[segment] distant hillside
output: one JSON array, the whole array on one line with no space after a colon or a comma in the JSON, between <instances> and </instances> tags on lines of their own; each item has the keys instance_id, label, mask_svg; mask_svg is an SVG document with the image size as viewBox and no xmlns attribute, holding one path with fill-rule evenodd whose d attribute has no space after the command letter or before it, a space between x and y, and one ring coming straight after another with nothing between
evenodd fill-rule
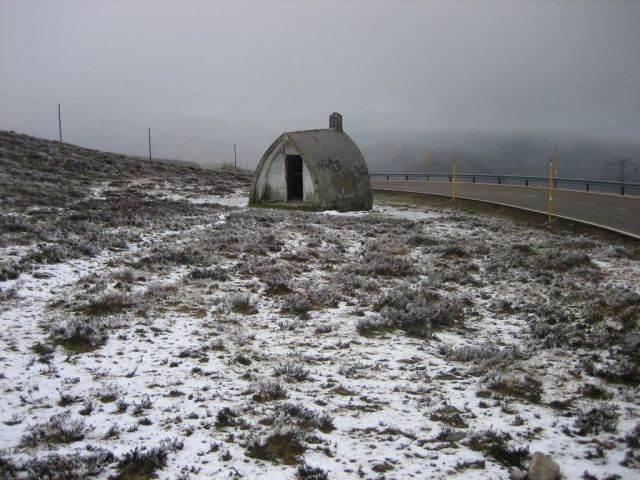
<instances>
[{"instance_id":1,"label":"distant hillside","mask_svg":"<svg viewBox=\"0 0 640 480\"><path fill-rule=\"evenodd\" d=\"M251 177L238 173L215 171L163 161L151 161L147 159L94 150L0 130L0 190L2 194L0 206L8 209L18 206L41 205L53 206L64 205L87 196L91 189L101 182L119 183L124 181L137 180L163 185L167 181L172 181L180 178L184 184L205 187L209 185L219 193L231 192L250 183Z\"/></svg>"},{"instance_id":2,"label":"distant hillside","mask_svg":"<svg viewBox=\"0 0 640 480\"><path fill-rule=\"evenodd\" d=\"M450 133L444 132L428 133L409 132L387 139L382 136L360 139L362 149L371 172L424 172L430 166L431 172L450 172L452 159L456 158L459 173L494 173L543 176L547 174L548 160L553 154L554 145L559 147L559 175L565 177L618 180L619 170L616 166L607 166L615 157L624 158L631 157L640 165L640 145L600 141L567 135L538 133L532 134ZM625 181L640 182L640 170L631 165L626 168Z\"/></svg>"}]
</instances>

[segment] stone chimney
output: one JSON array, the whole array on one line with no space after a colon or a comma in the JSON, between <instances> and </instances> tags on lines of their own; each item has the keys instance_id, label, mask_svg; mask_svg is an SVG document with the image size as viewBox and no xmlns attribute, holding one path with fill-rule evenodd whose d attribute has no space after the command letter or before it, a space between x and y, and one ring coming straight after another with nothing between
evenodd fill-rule
<instances>
[{"instance_id":1,"label":"stone chimney","mask_svg":"<svg viewBox=\"0 0 640 480\"><path fill-rule=\"evenodd\" d=\"M330 115L329 120L329 128L333 128L337 131L343 131L342 122L342 115L336 112L335 112Z\"/></svg>"}]
</instances>

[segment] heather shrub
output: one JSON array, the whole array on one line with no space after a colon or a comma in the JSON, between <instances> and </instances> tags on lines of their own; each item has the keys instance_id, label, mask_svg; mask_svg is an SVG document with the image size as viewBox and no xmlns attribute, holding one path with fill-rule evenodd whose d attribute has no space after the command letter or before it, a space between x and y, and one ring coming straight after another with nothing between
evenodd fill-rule
<instances>
[{"instance_id":1,"label":"heather shrub","mask_svg":"<svg viewBox=\"0 0 640 480\"><path fill-rule=\"evenodd\" d=\"M493 370L485 375L483 382L489 390L508 396L522 398L531 402L536 403L540 402L543 391L542 383L529 375L520 374L512 371L504 372Z\"/></svg>"},{"instance_id":2,"label":"heather shrub","mask_svg":"<svg viewBox=\"0 0 640 480\"><path fill-rule=\"evenodd\" d=\"M451 349L444 348L440 351L455 361L470 362L477 364L490 363L496 363L507 360L509 361L528 358L528 354L515 344L501 348L490 342L484 342L486 343L468 345Z\"/></svg>"},{"instance_id":3,"label":"heather shrub","mask_svg":"<svg viewBox=\"0 0 640 480\"><path fill-rule=\"evenodd\" d=\"M96 477L105 470L108 465L113 463L116 459L112 452L101 448L91 447L87 447L88 453L84 454L63 454L53 453L41 458L33 458L28 460L20 466L19 470L25 474L27 480L41 480L45 479L58 480L84 480L88 478ZM2 465L0 464L0 478L24 478L22 477L4 477L1 475L3 471Z\"/></svg>"},{"instance_id":4,"label":"heather shrub","mask_svg":"<svg viewBox=\"0 0 640 480\"><path fill-rule=\"evenodd\" d=\"M613 404L603 403L598 406L587 410L578 410L577 417L574 423L574 433L581 436L589 434L597 435L602 431L614 434L617 430L617 426L619 417L618 408Z\"/></svg>"},{"instance_id":5,"label":"heather shrub","mask_svg":"<svg viewBox=\"0 0 640 480\"><path fill-rule=\"evenodd\" d=\"M307 293L296 293L285 296L282 303L281 312L287 314L300 317L304 319L309 317L308 312L312 309L313 305L311 295Z\"/></svg>"},{"instance_id":6,"label":"heather shrub","mask_svg":"<svg viewBox=\"0 0 640 480\"><path fill-rule=\"evenodd\" d=\"M522 468L525 460L529 455L529 447L516 445L510 442L511 438L510 434L490 429L470 433L465 443L470 449L482 452L496 461L501 464L508 467L514 466Z\"/></svg>"},{"instance_id":7,"label":"heather shrub","mask_svg":"<svg viewBox=\"0 0 640 480\"><path fill-rule=\"evenodd\" d=\"M228 272L224 268L216 267L210 268L195 268L190 271L187 278L194 280L202 280L223 281L227 281L229 278Z\"/></svg>"},{"instance_id":8,"label":"heather shrub","mask_svg":"<svg viewBox=\"0 0 640 480\"><path fill-rule=\"evenodd\" d=\"M238 413L228 407L224 407L216 413L216 417L215 424L216 428L222 428L234 426L238 423Z\"/></svg>"},{"instance_id":9,"label":"heather shrub","mask_svg":"<svg viewBox=\"0 0 640 480\"><path fill-rule=\"evenodd\" d=\"M278 377L282 377L291 382L299 382L309 380L309 370L302 365L301 363L297 362L290 362L286 363L282 363L278 365L274 369L274 376Z\"/></svg>"},{"instance_id":10,"label":"heather shrub","mask_svg":"<svg viewBox=\"0 0 640 480\"><path fill-rule=\"evenodd\" d=\"M282 417L279 421L285 424L293 423L303 430L310 430L317 429L325 433L327 433L335 429L333 422L333 417L326 413L319 412L306 407L301 404L295 404L286 402L278 405L276 408L276 414Z\"/></svg>"},{"instance_id":11,"label":"heather shrub","mask_svg":"<svg viewBox=\"0 0 640 480\"><path fill-rule=\"evenodd\" d=\"M319 467L314 467L309 465L302 459L297 468L297 480L328 480L328 473Z\"/></svg>"},{"instance_id":12,"label":"heather shrub","mask_svg":"<svg viewBox=\"0 0 640 480\"><path fill-rule=\"evenodd\" d=\"M156 477L156 472L164 468L167 464L168 452L167 448L157 447L148 448L144 447L136 447L123 455L117 463L116 468L118 473L113 480L148 479Z\"/></svg>"},{"instance_id":13,"label":"heather shrub","mask_svg":"<svg viewBox=\"0 0 640 480\"><path fill-rule=\"evenodd\" d=\"M47 422L33 425L27 427L26 432L22 439L22 444L31 447L35 447L43 443L54 444L61 444L70 443L84 439L87 433L91 432L95 427L87 425L83 419L73 419L70 412L65 412L51 416Z\"/></svg>"},{"instance_id":14,"label":"heather shrub","mask_svg":"<svg viewBox=\"0 0 640 480\"><path fill-rule=\"evenodd\" d=\"M573 251L552 251L542 256L537 264L540 268L548 270L565 272L579 267L597 269L597 267L586 253Z\"/></svg>"},{"instance_id":15,"label":"heather shrub","mask_svg":"<svg viewBox=\"0 0 640 480\"><path fill-rule=\"evenodd\" d=\"M0 282L3 282L9 280L17 279L23 270L23 266L16 262L9 260L0 260Z\"/></svg>"},{"instance_id":16,"label":"heather shrub","mask_svg":"<svg viewBox=\"0 0 640 480\"><path fill-rule=\"evenodd\" d=\"M373 314L359 319L356 324L356 329L360 335L367 336L375 335L377 333L386 331L392 328L392 324L387 320L383 319L381 315L377 314Z\"/></svg>"},{"instance_id":17,"label":"heather shrub","mask_svg":"<svg viewBox=\"0 0 640 480\"><path fill-rule=\"evenodd\" d=\"M362 261L348 264L345 273L351 273L364 276L399 277L403 277L416 274L417 270L412 261L404 257L377 251L370 252L365 252Z\"/></svg>"},{"instance_id":18,"label":"heather shrub","mask_svg":"<svg viewBox=\"0 0 640 480\"><path fill-rule=\"evenodd\" d=\"M295 465L297 462L297 457L303 454L306 448L304 441L304 434L298 427L292 426L286 426L278 425L273 430L260 435L254 433L248 437L245 443L246 452L247 456L264 460L275 462L281 462L288 465Z\"/></svg>"},{"instance_id":19,"label":"heather shrub","mask_svg":"<svg viewBox=\"0 0 640 480\"><path fill-rule=\"evenodd\" d=\"M286 390L279 381L267 378L260 378L253 386L254 396L253 394L253 399L258 402L265 402L287 398Z\"/></svg>"},{"instance_id":20,"label":"heather shrub","mask_svg":"<svg viewBox=\"0 0 640 480\"><path fill-rule=\"evenodd\" d=\"M105 344L108 340L109 332L120 326L119 321L112 318L91 316L87 317L77 317L73 316L67 317L59 316L41 324L50 334L53 342L72 352L80 353L94 350Z\"/></svg>"},{"instance_id":21,"label":"heather shrub","mask_svg":"<svg viewBox=\"0 0 640 480\"><path fill-rule=\"evenodd\" d=\"M250 294L246 293L233 293L227 297L227 302L232 312L241 314L246 315L253 315L258 313L258 309L254 305Z\"/></svg>"},{"instance_id":22,"label":"heather shrub","mask_svg":"<svg viewBox=\"0 0 640 480\"><path fill-rule=\"evenodd\" d=\"M381 314L382 319L397 328L401 329L414 336L426 338L430 337L432 329L439 329L453 326L463 319L463 299L456 297L434 298L429 297L426 292L408 289L404 290L398 289L392 289L374 303L373 309Z\"/></svg>"},{"instance_id":23,"label":"heather shrub","mask_svg":"<svg viewBox=\"0 0 640 480\"><path fill-rule=\"evenodd\" d=\"M84 314L96 316L109 315L117 314L135 308L139 305L139 301L137 297L116 291L109 291L89 300L89 302L81 309Z\"/></svg>"}]
</instances>

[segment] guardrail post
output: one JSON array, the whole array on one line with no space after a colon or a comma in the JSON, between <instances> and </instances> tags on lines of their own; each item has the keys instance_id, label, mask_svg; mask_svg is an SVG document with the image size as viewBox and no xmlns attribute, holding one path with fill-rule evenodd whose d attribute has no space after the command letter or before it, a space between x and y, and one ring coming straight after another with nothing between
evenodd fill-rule
<instances>
[{"instance_id":1,"label":"guardrail post","mask_svg":"<svg viewBox=\"0 0 640 480\"><path fill-rule=\"evenodd\" d=\"M527 179L525 179L525 186L529 186L529 180Z\"/></svg>"},{"instance_id":2,"label":"guardrail post","mask_svg":"<svg viewBox=\"0 0 640 480\"><path fill-rule=\"evenodd\" d=\"M475 177L476 176L472 177L472 183L475 183L473 184L477 183L475 181Z\"/></svg>"},{"instance_id":3,"label":"guardrail post","mask_svg":"<svg viewBox=\"0 0 640 480\"><path fill-rule=\"evenodd\" d=\"M406 179L407 182L409 180L409 176L408 175L405 177Z\"/></svg>"},{"instance_id":4,"label":"guardrail post","mask_svg":"<svg viewBox=\"0 0 640 480\"><path fill-rule=\"evenodd\" d=\"M501 184L501 179L502 178L498 177L498 184Z\"/></svg>"},{"instance_id":5,"label":"guardrail post","mask_svg":"<svg viewBox=\"0 0 640 480\"><path fill-rule=\"evenodd\" d=\"M389 180L389 176L387 174L386 178L387 182Z\"/></svg>"},{"instance_id":6,"label":"guardrail post","mask_svg":"<svg viewBox=\"0 0 640 480\"><path fill-rule=\"evenodd\" d=\"M586 191L589 192L589 187L590 189L589 183L586 183Z\"/></svg>"},{"instance_id":7,"label":"guardrail post","mask_svg":"<svg viewBox=\"0 0 640 480\"><path fill-rule=\"evenodd\" d=\"M625 195L625 190L624 186L621 186L621 195Z\"/></svg>"},{"instance_id":8,"label":"guardrail post","mask_svg":"<svg viewBox=\"0 0 640 480\"><path fill-rule=\"evenodd\" d=\"M449 177L449 181L451 184L451 180L452 178L450 174L449 176L448 179Z\"/></svg>"}]
</instances>

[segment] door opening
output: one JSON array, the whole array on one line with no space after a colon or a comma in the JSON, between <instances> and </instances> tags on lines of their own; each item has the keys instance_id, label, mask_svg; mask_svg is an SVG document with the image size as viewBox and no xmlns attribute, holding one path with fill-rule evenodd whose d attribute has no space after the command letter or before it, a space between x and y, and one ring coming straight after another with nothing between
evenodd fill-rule
<instances>
[{"instance_id":1,"label":"door opening","mask_svg":"<svg viewBox=\"0 0 640 480\"><path fill-rule=\"evenodd\" d=\"M303 169L302 158L298 155L286 155L285 160L287 191L287 201L303 201Z\"/></svg>"}]
</instances>

